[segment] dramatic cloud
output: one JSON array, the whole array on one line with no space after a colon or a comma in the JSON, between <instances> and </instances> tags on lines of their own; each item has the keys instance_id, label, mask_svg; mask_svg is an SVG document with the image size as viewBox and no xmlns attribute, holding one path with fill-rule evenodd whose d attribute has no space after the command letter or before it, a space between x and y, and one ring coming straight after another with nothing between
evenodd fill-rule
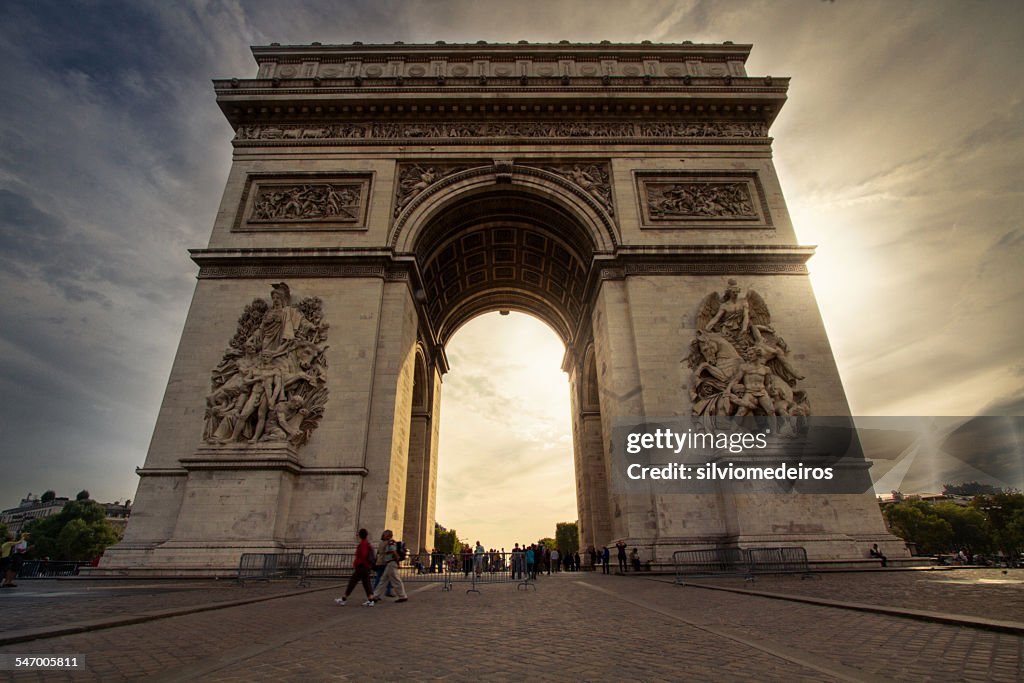
<instances>
[{"instance_id":1,"label":"dramatic cloud","mask_svg":"<svg viewBox=\"0 0 1024 683\"><path fill-rule=\"evenodd\" d=\"M229 167L231 130L215 105L210 78L254 75L250 44L331 42L624 41L754 43L749 73L793 76L790 98L773 128L775 161L800 240L820 247L811 264L814 285L853 410L861 414L970 415L987 410L1019 409L1024 380L1020 338L1024 304L1021 160L1024 156L1024 80L1021 75L1024 5L1016 2L663 2L628 0L612 2L248 2L198 1L177 3L63 2L9 3L0 30L0 74L6 87L0 119L0 292L0 387L9 399L0 419L4 464L0 506L14 505L23 494L53 488L66 495L86 487L102 500L130 497L137 486L133 468L142 464L194 284L187 248L205 246ZM440 521L488 542L509 541L512 530L534 536L552 531L525 529L523 510L538 511L551 523L575 517L568 417L540 422L568 401L564 375L550 407L535 400L540 381L519 357L470 356L475 347L502 345L513 318L469 324L452 342L453 370L446 380Z\"/></svg>"}]
</instances>

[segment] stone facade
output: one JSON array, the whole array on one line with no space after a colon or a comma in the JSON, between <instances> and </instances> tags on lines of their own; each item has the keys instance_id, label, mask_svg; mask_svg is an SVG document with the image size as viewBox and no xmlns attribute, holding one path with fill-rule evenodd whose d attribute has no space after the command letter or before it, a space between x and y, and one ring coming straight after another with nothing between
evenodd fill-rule
<instances>
[{"instance_id":1,"label":"stone facade","mask_svg":"<svg viewBox=\"0 0 1024 683\"><path fill-rule=\"evenodd\" d=\"M254 48L258 77L214 81L218 104L235 130L233 164L207 248L192 251L200 274L124 541L106 554L101 569L114 572L228 572L243 551L351 549L357 528L395 528L415 551L431 542L436 491L439 409L447 340L462 323L486 311L519 309L550 323L566 344L564 367L571 385L578 503L584 546L625 539L657 562L681 548L757 543L805 545L813 560L859 558L876 541L895 557L903 547L887 534L872 496L764 498L614 494L609 487L612 421L622 417L691 415L690 370L686 364L702 300L735 280L764 297L803 374L800 385L821 415L848 415L849 409L804 266L814 249L798 246L772 161L768 129L786 98L788 79L745 75L749 45L639 44L477 45L266 46ZM309 316L285 313L250 323L251 349L239 337L241 311L284 282L293 302L316 298L325 332L317 381L308 378ZM321 380L327 396L314 426L301 412ZM212 410L227 419L218 439L203 438ZM227 361L232 384L218 383L217 368ZM301 440L286 438L300 425L308 426Z\"/></svg>"}]
</instances>

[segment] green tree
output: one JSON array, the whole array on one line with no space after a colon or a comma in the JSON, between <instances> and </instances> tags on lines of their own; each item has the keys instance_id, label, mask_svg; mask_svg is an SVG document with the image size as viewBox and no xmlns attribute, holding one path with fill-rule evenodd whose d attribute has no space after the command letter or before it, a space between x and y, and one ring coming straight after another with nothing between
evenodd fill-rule
<instances>
[{"instance_id":1,"label":"green tree","mask_svg":"<svg viewBox=\"0 0 1024 683\"><path fill-rule=\"evenodd\" d=\"M555 538L558 549L563 553L570 552L577 552L579 549L579 535L578 522L562 522L556 524L556 529Z\"/></svg>"},{"instance_id":2,"label":"green tree","mask_svg":"<svg viewBox=\"0 0 1024 683\"><path fill-rule=\"evenodd\" d=\"M896 534L905 540L914 543L920 551L929 554L943 553L951 549L954 535L952 526L930 509L928 504L918 500L904 500L903 502L887 505L884 511L890 526Z\"/></svg>"},{"instance_id":3,"label":"green tree","mask_svg":"<svg viewBox=\"0 0 1024 683\"><path fill-rule=\"evenodd\" d=\"M557 549L557 541L553 538L547 537L540 540L541 544L550 550L554 550Z\"/></svg>"},{"instance_id":4,"label":"green tree","mask_svg":"<svg viewBox=\"0 0 1024 683\"><path fill-rule=\"evenodd\" d=\"M951 502L943 502L931 506L931 510L935 515L949 524L952 530L952 547L956 549L967 548L976 553L988 551L993 546L991 533L988 520L983 512L973 507L964 507Z\"/></svg>"},{"instance_id":5,"label":"green tree","mask_svg":"<svg viewBox=\"0 0 1024 683\"><path fill-rule=\"evenodd\" d=\"M991 495L983 495L975 496L970 506L984 513L988 521L992 546L999 548L1012 555L1024 548L1024 494L1018 492L1005 491Z\"/></svg>"},{"instance_id":6,"label":"green tree","mask_svg":"<svg viewBox=\"0 0 1024 683\"><path fill-rule=\"evenodd\" d=\"M5 542L11 538L11 534L7 525L3 523L0 523L0 542Z\"/></svg>"},{"instance_id":7,"label":"green tree","mask_svg":"<svg viewBox=\"0 0 1024 683\"><path fill-rule=\"evenodd\" d=\"M40 497L40 501L43 503L48 503L53 501L56 497L56 493L52 490L46 490Z\"/></svg>"},{"instance_id":8,"label":"green tree","mask_svg":"<svg viewBox=\"0 0 1024 683\"><path fill-rule=\"evenodd\" d=\"M456 544L462 545L463 543L458 537L457 533L454 529L449 530L439 524L435 523L434 546L439 552L447 554L455 552Z\"/></svg>"},{"instance_id":9,"label":"green tree","mask_svg":"<svg viewBox=\"0 0 1024 683\"><path fill-rule=\"evenodd\" d=\"M34 555L38 557L49 557L55 560L87 561L100 554L109 546L117 542L117 533L106 518L105 509L96 502L89 500L70 502L57 514L30 522L25 529L31 533L31 541Z\"/></svg>"},{"instance_id":10,"label":"green tree","mask_svg":"<svg viewBox=\"0 0 1024 683\"><path fill-rule=\"evenodd\" d=\"M81 490L76 496L76 501L82 501L90 499L90 494L88 490Z\"/></svg>"},{"instance_id":11,"label":"green tree","mask_svg":"<svg viewBox=\"0 0 1024 683\"><path fill-rule=\"evenodd\" d=\"M1012 557L1017 558L1024 549L1024 510L1016 510L1007 522L1006 525L997 538L1000 547Z\"/></svg>"}]
</instances>

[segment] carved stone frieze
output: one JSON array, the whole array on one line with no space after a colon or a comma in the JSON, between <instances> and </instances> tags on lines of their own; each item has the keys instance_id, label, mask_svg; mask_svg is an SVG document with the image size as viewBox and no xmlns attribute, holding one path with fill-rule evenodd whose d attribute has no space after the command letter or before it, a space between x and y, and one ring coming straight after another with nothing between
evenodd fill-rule
<instances>
[{"instance_id":1,"label":"carved stone frieze","mask_svg":"<svg viewBox=\"0 0 1024 683\"><path fill-rule=\"evenodd\" d=\"M242 126L237 129L235 140L297 140L308 139L356 139L368 137L369 124L335 124L329 125L295 124L262 124Z\"/></svg>"},{"instance_id":2,"label":"carved stone frieze","mask_svg":"<svg viewBox=\"0 0 1024 683\"><path fill-rule=\"evenodd\" d=\"M211 391L206 400L204 442L217 445L272 443L277 442L297 447L304 445L319 423L328 397L325 374L327 364L325 356L328 325L323 319L322 301L317 297L308 297L292 305L289 286L282 282L272 286L270 303L263 299L256 299L245 308L238 322L238 326L220 363L211 374Z\"/></svg>"},{"instance_id":3,"label":"carved stone frieze","mask_svg":"<svg viewBox=\"0 0 1024 683\"><path fill-rule=\"evenodd\" d=\"M748 415L804 417L810 414L810 405L805 391L796 389L797 382L805 378L791 363L788 346L772 325L770 313L764 299L755 291L749 288L744 294L735 279L730 279L725 293L712 292L703 299L696 317L696 336L691 342L687 363L692 372L690 391L693 415L714 416L744 416Z\"/></svg>"},{"instance_id":4,"label":"carved stone frieze","mask_svg":"<svg viewBox=\"0 0 1024 683\"><path fill-rule=\"evenodd\" d=\"M249 222L335 221L348 222L359 222L361 215L361 187L359 183L318 183L314 184L262 186L257 190Z\"/></svg>"},{"instance_id":5,"label":"carved stone frieze","mask_svg":"<svg viewBox=\"0 0 1024 683\"><path fill-rule=\"evenodd\" d=\"M757 173L749 171L681 171L645 171L637 173L637 196L644 227L697 227L714 226L748 228L772 227L768 206Z\"/></svg>"},{"instance_id":6,"label":"carved stone frieze","mask_svg":"<svg viewBox=\"0 0 1024 683\"><path fill-rule=\"evenodd\" d=\"M460 139L495 138L550 138L554 139L579 138L761 138L767 137L767 125L761 121L707 122L700 121L686 122L644 123L615 121L593 122L574 120L555 120L549 121L445 121L419 123L352 123L325 125L283 123L244 125L236 130L236 141L288 141L335 140Z\"/></svg>"},{"instance_id":7,"label":"carved stone frieze","mask_svg":"<svg viewBox=\"0 0 1024 683\"><path fill-rule=\"evenodd\" d=\"M754 219L758 217L747 183L685 182L687 183L649 183L645 185L648 210L651 219L735 218L740 219Z\"/></svg>"},{"instance_id":8,"label":"carved stone frieze","mask_svg":"<svg viewBox=\"0 0 1024 683\"><path fill-rule=\"evenodd\" d=\"M365 228L371 178L371 174L359 173L317 173L271 174L256 173L249 176L242 194L240 207L232 231L352 230Z\"/></svg>"},{"instance_id":9,"label":"carved stone frieze","mask_svg":"<svg viewBox=\"0 0 1024 683\"><path fill-rule=\"evenodd\" d=\"M401 163L398 168L398 181L396 185L396 191L394 215L398 216L406 206L431 185L445 177L473 167L473 164L441 164L419 163Z\"/></svg>"},{"instance_id":10,"label":"carved stone frieze","mask_svg":"<svg viewBox=\"0 0 1024 683\"><path fill-rule=\"evenodd\" d=\"M608 214L614 216L609 164L605 163L592 163L580 162L574 163L538 166L543 169L561 176L572 182L592 196Z\"/></svg>"},{"instance_id":11,"label":"carved stone frieze","mask_svg":"<svg viewBox=\"0 0 1024 683\"><path fill-rule=\"evenodd\" d=\"M767 137L768 127L764 122L706 122L693 121L689 122L645 122L637 125L637 134L644 137L737 137L741 138L756 137Z\"/></svg>"}]
</instances>

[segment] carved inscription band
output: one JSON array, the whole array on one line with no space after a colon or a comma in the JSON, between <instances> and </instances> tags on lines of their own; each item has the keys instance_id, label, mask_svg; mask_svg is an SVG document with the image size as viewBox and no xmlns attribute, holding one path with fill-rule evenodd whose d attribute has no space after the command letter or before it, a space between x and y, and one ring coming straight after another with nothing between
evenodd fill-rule
<instances>
[{"instance_id":1,"label":"carved inscription band","mask_svg":"<svg viewBox=\"0 0 1024 683\"><path fill-rule=\"evenodd\" d=\"M236 132L236 141L274 140L383 140L406 139L529 138L766 138L769 126L760 121L718 122L591 122L565 121L499 122L447 122L418 124L410 123L348 123L328 125L296 124L260 124L240 126Z\"/></svg>"}]
</instances>

